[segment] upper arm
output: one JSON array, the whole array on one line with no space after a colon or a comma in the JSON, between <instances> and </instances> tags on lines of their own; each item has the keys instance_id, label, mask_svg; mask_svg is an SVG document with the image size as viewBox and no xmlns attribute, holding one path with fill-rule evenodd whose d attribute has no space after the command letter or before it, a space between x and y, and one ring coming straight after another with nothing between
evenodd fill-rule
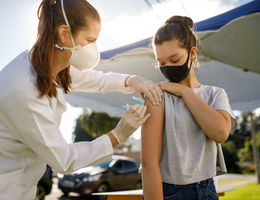
<instances>
[{"instance_id":1,"label":"upper arm","mask_svg":"<svg viewBox=\"0 0 260 200\"><path fill-rule=\"evenodd\" d=\"M164 112L162 103L161 102L159 106L154 106L148 99L146 102L147 109L147 113L151 113L151 115L148 119L142 126L142 133L141 135L142 139L141 144L142 142L142 151L141 155L142 159L142 164L145 165L151 163L159 163L160 157L161 157L162 145L163 137L164 117Z\"/></svg>"}]
</instances>

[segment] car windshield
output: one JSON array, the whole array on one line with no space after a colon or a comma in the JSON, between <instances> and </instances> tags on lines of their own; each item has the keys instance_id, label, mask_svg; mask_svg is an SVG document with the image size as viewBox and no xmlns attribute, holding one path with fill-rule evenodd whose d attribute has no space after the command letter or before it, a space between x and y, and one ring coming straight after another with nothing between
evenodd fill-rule
<instances>
[{"instance_id":1,"label":"car windshield","mask_svg":"<svg viewBox=\"0 0 260 200\"><path fill-rule=\"evenodd\" d=\"M98 167L106 169L104 168L108 168L109 165L112 160L109 160L111 161L101 163L99 164L94 165L94 167Z\"/></svg>"}]
</instances>

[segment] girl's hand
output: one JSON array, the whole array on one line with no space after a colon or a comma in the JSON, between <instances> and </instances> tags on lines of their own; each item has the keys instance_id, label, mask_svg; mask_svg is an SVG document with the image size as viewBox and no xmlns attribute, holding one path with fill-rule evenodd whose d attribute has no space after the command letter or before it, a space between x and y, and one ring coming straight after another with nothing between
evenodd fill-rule
<instances>
[{"instance_id":1,"label":"girl's hand","mask_svg":"<svg viewBox=\"0 0 260 200\"><path fill-rule=\"evenodd\" d=\"M176 96L181 97L184 91L187 87L178 83L176 83L167 81L165 82L159 82L158 84L160 88L164 91L168 92L175 95Z\"/></svg>"}]
</instances>

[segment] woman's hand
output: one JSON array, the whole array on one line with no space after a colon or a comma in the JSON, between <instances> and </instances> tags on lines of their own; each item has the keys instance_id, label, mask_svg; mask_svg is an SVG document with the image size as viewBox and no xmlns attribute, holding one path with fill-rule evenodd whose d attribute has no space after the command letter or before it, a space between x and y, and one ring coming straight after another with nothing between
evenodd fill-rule
<instances>
[{"instance_id":1,"label":"woman's hand","mask_svg":"<svg viewBox=\"0 0 260 200\"><path fill-rule=\"evenodd\" d=\"M147 80L137 75L133 75L126 78L126 85L133 88L137 94L140 98L144 99L144 96L145 94L154 105L159 105L162 100L162 91L158 85L149 80Z\"/></svg>"},{"instance_id":2,"label":"woman's hand","mask_svg":"<svg viewBox=\"0 0 260 200\"><path fill-rule=\"evenodd\" d=\"M140 125L141 125L149 118L151 114L147 114L145 115L147 107L139 104L137 104L132 107L126 112L124 114L119 122L116 127L116 128L111 131L111 132L116 139L117 139L118 143L122 143L125 140L133 133L138 129Z\"/></svg>"},{"instance_id":3,"label":"woman's hand","mask_svg":"<svg viewBox=\"0 0 260 200\"><path fill-rule=\"evenodd\" d=\"M162 90L170 93L175 95L176 96L181 97L185 89L187 89L187 87L178 83L177 83L166 81L167 82L162 82L158 83L158 84L161 89Z\"/></svg>"}]
</instances>

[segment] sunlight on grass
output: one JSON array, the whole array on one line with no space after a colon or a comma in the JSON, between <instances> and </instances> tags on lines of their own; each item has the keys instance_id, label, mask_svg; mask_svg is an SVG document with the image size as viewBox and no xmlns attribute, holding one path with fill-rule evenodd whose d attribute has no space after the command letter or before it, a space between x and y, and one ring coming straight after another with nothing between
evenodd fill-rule
<instances>
[{"instance_id":1,"label":"sunlight on grass","mask_svg":"<svg viewBox=\"0 0 260 200\"><path fill-rule=\"evenodd\" d=\"M226 192L224 197L220 197L220 200L260 200L260 184L252 183L250 184L236 188L234 191Z\"/></svg>"}]
</instances>

